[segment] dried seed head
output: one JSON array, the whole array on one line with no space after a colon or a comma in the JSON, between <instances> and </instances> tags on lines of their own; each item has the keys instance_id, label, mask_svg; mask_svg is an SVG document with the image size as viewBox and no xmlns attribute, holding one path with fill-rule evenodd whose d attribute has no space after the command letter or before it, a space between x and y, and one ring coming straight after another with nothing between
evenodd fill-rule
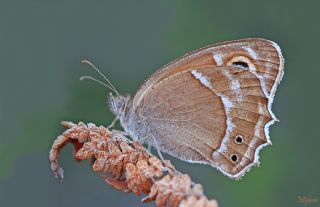
<instances>
[{"instance_id":1,"label":"dried seed head","mask_svg":"<svg viewBox=\"0 0 320 207\"><path fill-rule=\"evenodd\" d=\"M93 171L101 173L106 183L118 190L125 192L132 192L140 196L142 192L147 195L141 202L148 202L155 201L157 206L163 206L176 207L180 206L189 207L193 206L202 207L218 207L216 200L209 200L204 196L201 184L193 184L188 175L183 175L175 170L174 166L167 160L162 161L149 153L139 142L129 142L119 139L112 139L111 132L102 126L98 127L93 124L86 125L81 122L77 125L71 122L62 122L62 125L68 129L55 140L49 154L52 169L56 177L62 179L63 177L63 171L58 162L59 151L68 143L74 144L74 156L76 160L87 160L91 161Z\"/></svg>"}]
</instances>

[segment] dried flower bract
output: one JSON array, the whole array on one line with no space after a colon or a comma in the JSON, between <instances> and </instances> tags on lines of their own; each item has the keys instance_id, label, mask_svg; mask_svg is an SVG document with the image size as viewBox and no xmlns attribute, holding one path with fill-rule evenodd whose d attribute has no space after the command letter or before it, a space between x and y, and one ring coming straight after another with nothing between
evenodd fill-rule
<instances>
[{"instance_id":1,"label":"dried flower bract","mask_svg":"<svg viewBox=\"0 0 320 207\"><path fill-rule=\"evenodd\" d=\"M193 184L189 176L178 173L169 161L161 161L155 156L151 154L139 143L125 139L117 133L113 134L103 126L98 127L93 124L85 124L81 122L78 125L71 122L62 122L62 125L68 129L55 140L49 154L52 170L58 179L63 179L63 171L58 162L59 151L68 143L72 143L74 147L74 158L79 161L86 160L91 161L93 171L101 173L102 177L106 183L118 190L125 192L132 192L138 195L144 194L147 196L141 201L146 202L155 201L158 207L168 206L173 207L194 207L218 207L216 200L209 200L204 196L201 184Z\"/></svg>"}]
</instances>

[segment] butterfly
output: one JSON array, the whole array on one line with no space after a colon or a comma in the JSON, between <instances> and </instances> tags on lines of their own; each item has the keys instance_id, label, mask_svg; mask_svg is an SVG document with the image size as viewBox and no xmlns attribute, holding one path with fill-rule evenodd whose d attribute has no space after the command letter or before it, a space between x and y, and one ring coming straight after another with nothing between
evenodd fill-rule
<instances>
[{"instance_id":1,"label":"butterfly","mask_svg":"<svg viewBox=\"0 0 320 207\"><path fill-rule=\"evenodd\" d=\"M107 78L108 84L107 87L116 92L116 97L111 94L108 100L110 109L115 115L126 133L134 139L155 147L158 151L167 153L182 160L192 163L207 164L216 168L225 175L233 179L239 179L253 166L259 164L259 152L263 147L271 144L269 136L269 128L277 119L271 109L277 87L284 74L284 60L279 46L275 43L266 39L254 38L237 40L225 42L208 46L186 54L161 68L148 78L136 93L132 96L121 96Z\"/></svg>"}]
</instances>

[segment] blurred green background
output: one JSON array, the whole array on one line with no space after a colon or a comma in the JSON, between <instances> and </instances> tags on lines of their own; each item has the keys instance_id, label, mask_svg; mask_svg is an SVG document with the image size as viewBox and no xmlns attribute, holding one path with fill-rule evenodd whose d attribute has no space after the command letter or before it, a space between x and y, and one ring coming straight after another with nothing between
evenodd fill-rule
<instances>
[{"instance_id":1,"label":"blurred green background","mask_svg":"<svg viewBox=\"0 0 320 207\"><path fill-rule=\"evenodd\" d=\"M72 149L69 145L62 153L61 163L65 170L65 181L61 184L54 178L50 170L48 159L48 151L53 141L64 129L59 123L64 120L91 122L98 124L108 125L114 117L107 109L106 100L108 91L103 87L93 82L79 82L79 76L89 74L98 77L88 66L79 63L84 57L96 64L112 81L122 94L132 94L146 78L158 68L189 51L217 42L249 37L261 37L273 40L281 46L285 59L285 76L278 90L273 107L275 113L281 122L271 126L271 137L273 145L263 149L261 153L261 165L252 169L244 178L238 181L230 180L215 169L208 166L185 163L170 157L179 170L190 174L194 181L203 184L207 196L218 200L223 207L242 206L304 206L298 202L298 196L311 196L319 201L307 206L320 206L320 148L319 125L320 109L319 84L320 70L318 61L320 29L320 1L281 1L277 0L261 1L248 0L236 1L147 1L129 1L41 0L0 0L0 192L0 207L27 206L37 207L42 206L96 206L153 206L154 204L142 205L136 196L123 194L104 184L97 174L93 173L87 163L76 163L72 158Z\"/></svg>"}]
</instances>

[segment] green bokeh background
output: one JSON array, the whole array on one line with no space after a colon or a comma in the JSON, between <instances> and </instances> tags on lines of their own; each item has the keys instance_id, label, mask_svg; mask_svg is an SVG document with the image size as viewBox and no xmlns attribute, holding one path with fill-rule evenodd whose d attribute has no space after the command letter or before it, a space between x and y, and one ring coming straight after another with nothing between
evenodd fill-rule
<instances>
[{"instance_id":1,"label":"green bokeh background","mask_svg":"<svg viewBox=\"0 0 320 207\"><path fill-rule=\"evenodd\" d=\"M26 0L0 0L0 179L0 206L8 207L19 206L69 206L105 206L141 206L139 199L133 195L119 192L104 184L97 174L93 173L87 163L76 163L72 158L72 150L69 145L62 153L61 162L65 170L65 181L61 184L54 179L49 167L48 152L53 141L63 130L59 123L64 120L91 122L98 124L108 125L113 117L106 107L107 90L94 82L81 82L77 79L82 75L88 74L96 76L87 66L79 63L84 58L90 59L109 77L122 94L132 94L146 78L161 66L189 51L217 42L249 37L261 37L273 40L281 46L286 61L284 78L277 92L273 108L276 115L282 121L271 127L271 137L273 145L263 149L261 153L261 165L252 169L243 179L234 182L213 168L206 166L186 163L169 157L180 171L190 174L193 180L202 184L208 197L218 199L222 207L243 206L303 206L298 200L298 196L311 196L320 200L319 118L320 114L319 79L320 75L319 60L320 15L319 11L320 5L319 1L281 1L277 0L261 1L248 0L236 1L174 1L170 0L154 1L146 0L142 1ZM320 206L319 202L307 206ZM152 206L155 204L146 204L142 206Z\"/></svg>"}]
</instances>

